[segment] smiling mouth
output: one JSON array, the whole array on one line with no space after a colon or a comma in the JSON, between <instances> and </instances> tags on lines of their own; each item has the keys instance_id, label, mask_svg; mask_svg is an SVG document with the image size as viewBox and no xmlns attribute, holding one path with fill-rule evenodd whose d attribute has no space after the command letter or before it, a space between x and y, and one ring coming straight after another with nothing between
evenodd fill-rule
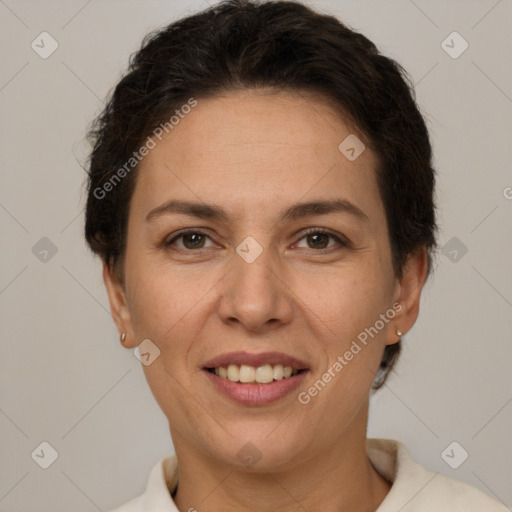
<instances>
[{"instance_id":1,"label":"smiling mouth","mask_svg":"<svg viewBox=\"0 0 512 512\"><path fill-rule=\"evenodd\" d=\"M297 369L290 366L284 366L280 364L273 365L267 364L257 367L246 365L229 364L228 366L222 366L214 368L204 368L209 372L214 374L219 377L236 383L247 384L268 384L277 381L291 378L307 369Z\"/></svg>"}]
</instances>

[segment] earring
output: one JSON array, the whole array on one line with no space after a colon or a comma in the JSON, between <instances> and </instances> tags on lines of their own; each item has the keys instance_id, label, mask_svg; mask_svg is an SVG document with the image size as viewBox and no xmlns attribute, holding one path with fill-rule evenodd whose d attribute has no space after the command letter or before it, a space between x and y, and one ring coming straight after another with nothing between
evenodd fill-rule
<instances>
[{"instance_id":1,"label":"earring","mask_svg":"<svg viewBox=\"0 0 512 512\"><path fill-rule=\"evenodd\" d=\"M122 342L123 344L126 338L126 333L122 333L120 337L121 344Z\"/></svg>"},{"instance_id":2,"label":"earring","mask_svg":"<svg viewBox=\"0 0 512 512\"><path fill-rule=\"evenodd\" d=\"M398 328L396 332L397 336L401 337L403 334Z\"/></svg>"}]
</instances>

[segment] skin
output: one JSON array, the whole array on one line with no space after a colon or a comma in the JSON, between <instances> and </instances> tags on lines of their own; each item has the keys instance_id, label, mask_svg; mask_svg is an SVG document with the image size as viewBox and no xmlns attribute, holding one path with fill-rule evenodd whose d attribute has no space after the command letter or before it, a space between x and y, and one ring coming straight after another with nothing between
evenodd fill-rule
<instances>
[{"instance_id":1,"label":"skin","mask_svg":"<svg viewBox=\"0 0 512 512\"><path fill-rule=\"evenodd\" d=\"M120 333L127 333L124 347L132 348L148 337L161 350L159 358L143 369L153 394L168 421L181 472L175 502L181 512L193 507L200 512L224 510L375 512L391 486L372 466L365 452L370 389L386 345L398 342L397 328L406 333L416 321L422 287L426 279L426 251L421 249L410 255L400 280L393 272L385 212L376 183L376 155L368 148L352 163L338 149L338 144L355 131L322 99L302 93L245 90L198 101L198 105L142 160L130 207L123 283L105 263L103 273L113 316ZM403 308L306 406L298 402L296 391L268 406L243 406L216 392L201 369L208 359L225 352L244 350L251 352L280 351L307 361L311 369L299 391L307 390L349 348L352 341L398 301ZM278 221L280 211L298 202L335 198L348 199L368 216L367 222L341 211L284 222ZM213 203L225 209L230 218L225 222L172 213L145 220L149 211L171 199ZM236 253L236 247L250 235L264 250L254 262L248 263ZM246 467L236 454L249 442L256 446L262 457L253 467ZM201 228L207 237L180 237L169 247L161 246L183 228ZM308 228L329 231L350 241L348 247L325 235L316 239L303 233Z\"/></svg>"}]
</instances>

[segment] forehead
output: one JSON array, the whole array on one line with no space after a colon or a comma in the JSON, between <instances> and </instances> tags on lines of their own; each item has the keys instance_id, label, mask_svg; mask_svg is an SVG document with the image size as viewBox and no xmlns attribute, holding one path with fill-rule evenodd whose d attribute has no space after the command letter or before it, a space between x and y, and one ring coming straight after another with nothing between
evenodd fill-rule
<instances>
[{"instance_id":1,"label":"forehead","mask_svg":"<svg viewBox=\"0 0 512 512\"><path fill-rule=\"evenodd\" d=\"M283 159L298 160L304 156L313 157L321 164L332 159L332 154L343 138L351 133L346 121L324 100L305 92L279 92L258 89L231 92L211 98L199 99L197 107L169 134L168 144L180 159L197 156L186 151L192 147L200 154L205 152L223 154L229 153L231 157L242 156L244 151L257 154L258 145L265 145L267 153L274 145L273 157L281 154ZM266 156L262 152L261 161Z\"/></svg>"},{"instance_id":2,"label":"forehead","mask_svg":"<svg viewBox=\"0 0 512 512\"><path fill-rule=\"evenodd\" d=\"M259 207L266 211L274 204L293 203L311 196L349 197L362 208L374 208L379 199L375 170L377 160L373 152L367 148L352 162L340 151L339 146L347 137L357 136L354 131L327 102L306 93L258 91L241 91L205 99L198 98L196 106L176 124L162 140L155 139L156 145L142 161L139 167L133 207L148 210L174 197L202 200L211 204L213 198L229 207L239 208L238 213L253 207Z\"/></svg>"}]
</instances>

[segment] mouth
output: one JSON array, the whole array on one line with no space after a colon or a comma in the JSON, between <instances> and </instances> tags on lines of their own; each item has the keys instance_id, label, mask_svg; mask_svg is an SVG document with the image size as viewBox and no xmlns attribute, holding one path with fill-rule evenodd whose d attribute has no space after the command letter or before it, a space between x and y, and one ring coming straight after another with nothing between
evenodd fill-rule
<instances>
[{"instance_id":1,"label":"mouth","mask_svg":"<svg viewBox=\"0 0 512 512\"><path fill-rule=\"evenodd\" d=\"M240 365L232 363L226 366L222 366L205 368L203 369L221 378L235 383L248 384L269 384L273 382L291 378L308 370L304 368L294 368L291 366L284 366L281 364L269 365L271 364L265 364L257 367L244 364Z\"/></svg>"},{"instance_id":2,"label":"mouth","mask_svg":"<svg viewBox=\"0 0 512 512\"><path fill-rule=\"evenodd\" d=\"M221 378L237 383L251 383L266 384L294 377L300 373L310 369L308 364L304 361L290 355L279 352L252 353L240 351L222 354L210 360L205 362L202 369L207 371Z\"/></svg>"},{"instance_id":3,"label":"mouth","mask_svg":"<svg viewBox=\"0 0 512 512\"><path fill-rule=\"evenodd\" d=\"M279 400L290 394L301 385L311 369L305 361L281 352L250 353L243 351L222 354L204 363L201 368L212 388L231 400L246 406L263 406Z\"/></svg>"}]
</instances>

